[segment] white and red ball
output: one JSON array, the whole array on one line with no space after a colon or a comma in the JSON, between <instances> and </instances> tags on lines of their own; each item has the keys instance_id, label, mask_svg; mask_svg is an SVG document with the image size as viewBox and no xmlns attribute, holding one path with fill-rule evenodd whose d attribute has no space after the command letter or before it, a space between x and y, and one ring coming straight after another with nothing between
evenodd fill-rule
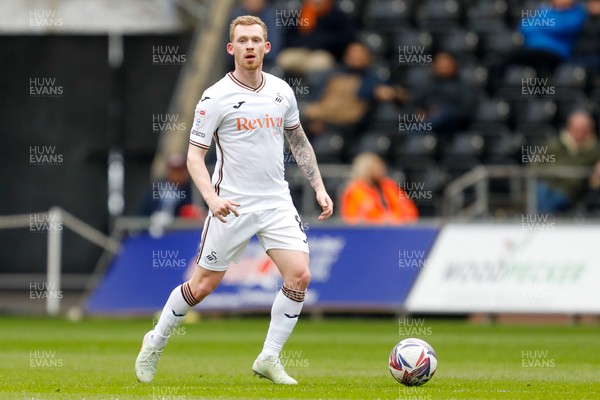
<instances>
[{"instance_id":1,"label":"white and red ball","mask_svg":"<svg viewBox=\"0 0 600 400\"><path fill-rule=\"evenodd\" d=\"M424 384L432 378L436 371L438 362L436 354L431 345L421 339L411 338L400 341L393 349L389 358L389 368L392 375L397 381L407 386L419 386Z\"/></svg>"}]
</instances>

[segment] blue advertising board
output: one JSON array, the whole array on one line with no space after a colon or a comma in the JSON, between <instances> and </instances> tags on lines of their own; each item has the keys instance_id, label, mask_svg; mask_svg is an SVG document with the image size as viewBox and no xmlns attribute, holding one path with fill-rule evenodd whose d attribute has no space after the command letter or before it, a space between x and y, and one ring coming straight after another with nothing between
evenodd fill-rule
<instances>
[{"instance_id":1,"label":"blue advertising board","mask_svg":"<svg viewBox=\"0 0 600 400\"><path fill-rule=\"evenodd\" d=\"M305 306L329 310L400 310L438 234L438 227L406 227L326 227L307 230L310 252L311 280ZM111 314L126 313L153 313L161 309L173 288L185 281L195 267L194 260L200 237L200 231L185 230L168 232L160 238L154 238L145 233L127 237L122 244L121 252L114 258L105 276L87 301L87 311L91 313ZM207 310L268 310L281 285L281 279L276 267L263 250L257 239L252 238L239 264L230 266L220 286L197 307L198 311Z\"/></svg>"}]
</instances>

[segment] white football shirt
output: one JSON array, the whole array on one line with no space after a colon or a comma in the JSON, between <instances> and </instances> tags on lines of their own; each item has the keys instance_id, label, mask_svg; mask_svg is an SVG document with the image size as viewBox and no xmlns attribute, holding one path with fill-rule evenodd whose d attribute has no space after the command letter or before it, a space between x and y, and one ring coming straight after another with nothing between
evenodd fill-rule
<instances>
[{"instance_id":1,"label":"white football shirt","mask_svg":"<svg viewBox=\"0 0 600 400\"><path fill-rule=\"evenodd\" d=\"M217 160L212 180L216 193L221 197L235 201L241 204L238 208L238 213L246 213L285 206L292 204L288 183L284 178L284 129L295 129L300 125L297 103L292 89L286 82L270 74L262 72L262 79L258 87L253 88L242 83L230 73L205 91L196 107L193 126L190 135L190 144L208 150L214 137L216 146Z\"/></svg>"}]
</instances>

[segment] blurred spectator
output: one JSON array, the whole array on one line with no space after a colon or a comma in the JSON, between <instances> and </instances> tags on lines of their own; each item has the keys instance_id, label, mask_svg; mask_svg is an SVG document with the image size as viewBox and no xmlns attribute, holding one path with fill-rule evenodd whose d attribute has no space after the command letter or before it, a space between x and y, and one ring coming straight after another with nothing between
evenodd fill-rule
<instances>
[{"instance_id":1,"label":"blurred spectator","mask_svg":"<svg viewBox=\"0 0 600 400\"><path fill-rule=\"evenodd\" d=\"M271 44L271 50L265 55L262 68L267 70L273 66L283 44L283 32L281 27L277 26L277 19L275 9L269 5L267 0L242 0L241 5L233 10L229 20L232 20L240 16L247 15L251 15L259 17L264 22L267 27L268 40ZM230 69L234 69L234 62L233 57L227 57L228 65ZM229 26L227 26L227 41L229 41Z\"/></svg>"},{"instance_id":2,"label":"blurred spectator","mask_svg":"<svg viewBox=\"0 0 600 400\"><path fill-rule=\"evenodd\" d=\"M512 63L530 66L536 70L538 75L546 77L551 76L557 66L564 61L570 59L573 48L587 17L586 7L571 0L552 0L549 5L542 4L538 10L529 10L537 13L525 17L521 22L520 30L524 38L524 49L513 56Z\"/></svg>"},{"instance_id":3,"label":"blurred spectator","mask_svg":"<svg viewBox=\"0 0 600 400\"><path fill-rule=\"evenodd\" d=\"M189 208L192 204L192 183L187 168L185 158L180 155L170 155L167 161L167 171L165 179L153 182L144 195L140 207L139 214L146 216L151 216L160 213L171 217L180 216L182 213L189 214Z\"/></svg>"},{"instance_id":4,"label":"blurred spectator","mask_svg":"<svg viewBox=\"0 0 600 400\"><path fill-rule=\"evenodd\" d=\"M570 166L595 167L595 171L600 171L600 149L594 129L594 121L588 113L581 111L576 111L569 116L566 127L558 137L550 139L547 146L546 153L554 157L553 164L546 166L540 166L537 168L553 168L559 166ZM575 179L547 179L539 182L537 188L537 207L539 213L552 213L565 211L573 205L585 191L587 178ZM593 174L589 181L593 188L598 178Z\"/></svg>"},{"instance_id":5,"label":"blurred spectator","mask_svg":"<svg viewBox=\"0 0 600 400\"><path fill-rule=\"evenodd\" d=\"M396 182L388 177L385 163L379 156L373 153L362 153L355 157L353 164L353 179L349 184L342 195L341 208L341 215L345 222L353 224L359 223L374 224L400 224L417 221L418 211L415 205L406 193L400 188Z\"/></svg>"},{"instance_id":6,"label":"blurred spectator","mask_svg":"<svg viewBox=\"0 0 600 400\"><path fill-rule=\"evenodd\" d=\"M281 52L277 60L277 65L287 72L302 76L309 72L331 70L335 65L335 61L341 59L347 45L354 39L355 31L352 21L337 6L333 0L304 0L297 23L282 20L282 24L289 28L286 32L285 45L286 49Z\"/></svg>"},{"instance_id":7,"label":"blurred spectator","mask_svg":"<svg viewBox=\"0 0 600 400\"><path fill-rule=\"evenodd\" d=\"M324 124L328 124L345 127L350 136L354 136L356 132L367 131L370 120L371 112L377 102L398 101L404 101L405 95L401 88L391 86L379 78L371 66L371 56L369 48L360 42L354 42L349 44L345 52L344 63L337 71L332 74L325 84L319 99L306 105L303 114L309 121L308 127L310 134L319 134L325 129Z\"/></svg>"},{"instance_id":8,"label":"blurred spectator","mask_svg":"<svg viewBox=\"0 0 600 400\"><path fill-rule=\"evenodd\" d=\"M589 8L573 0L553 0L548 4L541 4L538 10L523 10L528 13L521 21L519 29L524 38L524 46L505 60L500 67L497 76L502 77L507 65L515 64L528 66L535 69L539 77L550 77L561 63L571 60L573 49L580 34L589 13L598 15L600 8L590 3Z\"/></svg>"},{"instance_id":9,"label":"blurred spectator","mask_svg":"<svg viewBox=\"0 0 600 400\"><path fill-rule=\"evenodd\" d=\"M437 133L444 132L453 133L463 125L471 117L476 105L476 98L471 88L459 78L456 60L450 53L441 52L434 55L433 66L433 79L416 93L409 104L416 113L424 116L423 122L430 124L432 131Z\"/></svg>"}]
</instances>

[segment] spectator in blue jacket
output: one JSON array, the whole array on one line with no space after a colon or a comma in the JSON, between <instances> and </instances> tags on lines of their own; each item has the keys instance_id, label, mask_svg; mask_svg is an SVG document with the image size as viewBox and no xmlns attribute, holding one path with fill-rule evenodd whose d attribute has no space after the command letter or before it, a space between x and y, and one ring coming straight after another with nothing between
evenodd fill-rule
<instances>
[{"instance_id":1,"label":"spectator in blue jacket","mask_svg":"<svg viewBox=\"0 0 600 400\"><path fill-rule=\"evenodd\" d=\"M523 47L508 57L493 64L490 69L490 76L497 78L491 80L493 86L497 88L508 65L521 65L528 66L536 70L537 76L541 78L550 78L560 64L571 61L573 50L589 15L600 15L600 8L595 1L590 1L584 5L574 0L553 0L548 4L543 4L535 10L522 10L523 17L518 28L525 39Z\"/></svg>"},{"instance_id":2,"label":"spectator in blue jacket","mask_svg":"<svg viewBox=\"0 0 600 400\"><path fill-rule=\"evenodd\" d=\"M557 66L571 58L573 48L587 18L587 11L585 7L574 0L553 0L550 5L542 5L536 10L524 10L524 15L519 27L524 39L524 48L513 57L513 63L527 65L535 68L539 76L548 76L552 74Z\"/></svg>"}]
</instances>

